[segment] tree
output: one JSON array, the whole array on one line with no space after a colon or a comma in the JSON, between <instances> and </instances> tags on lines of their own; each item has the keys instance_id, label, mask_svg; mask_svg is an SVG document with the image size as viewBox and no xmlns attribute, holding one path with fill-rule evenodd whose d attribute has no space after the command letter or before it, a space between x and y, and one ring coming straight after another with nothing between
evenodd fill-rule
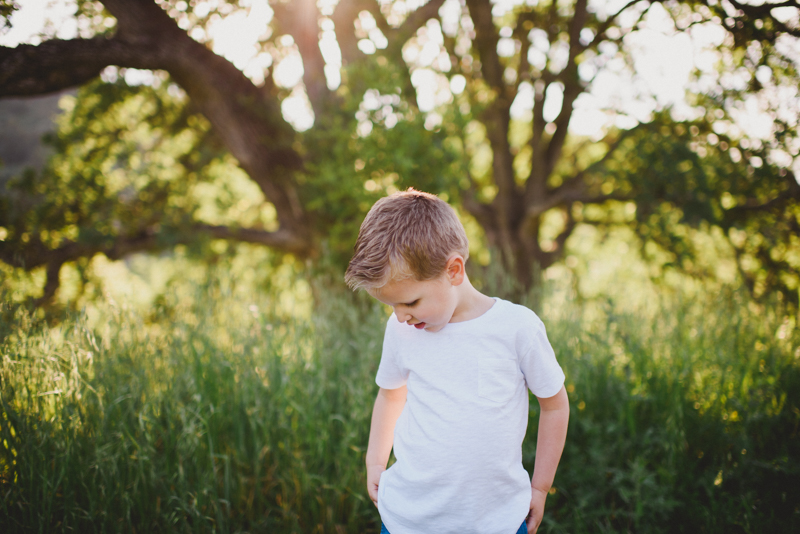
<instances>
[{"instance_id":1,"label":"tree","mask_svg":"<svg viewBox=\"0 0 800 534\"><path fill-rule=\"evenodd\" d=\"M40 177L27 172L7 188L0 223L6 234L0 244L0 260L29 270L45 265L48 274L43 301L55 295L61 265L101 253L115 260L133 252L157 250L196 238L198 233L216 238L262 244L303 257L320 254L320 239L345 220L357 221L380 192L364 190L364 176L377 178L415 169L416 178L424 184L440 179L440 164L420 165L420 154L436 154L436 136L414 125L413 117L388 134L360 142L351 138L361 97L381 73L396 87L397 69L359 51L352 27L365 2L341 2L327 19L336 22L342 57L350 66L351 90L337 92L327 88L317 22L322 17L314 1L274 3L273 36L261 44L276 56L295 46L302 55L305 89L316 117L315 128L301 135L281 115L281 102L289 92L274 83L272 68L258 87L231 63L188 35L176 19L199 27L233 7L224 3L215 11L200 3L109 0L100 4L81 2L77 16L94 23L92 35L68 40L51 39L39 44L0 49L0 96L36 95L83 85L76 103L62 122L55 163ZM240 219L225 225L204 224L196 217L197 206L181 198L197 183L215 178L214 165L231 157L260 191L262 207L272 214L258 217L254 227L243 227ZM167 73L173 84L129 87L122 79L101 81L98 77L108 65ZM386 33L393 43L386 54L399 56L401 45L443 4L440 0L418 9ZM382 151L367 165L356 157L391 143L396 150L389 162ZM397 108L415 107L413 101ZM290 44L280 44L288 34Z\"/></svg>"},{"instance_id":2,"label":"tree","mask_svg":"<svg viewBox=\"0 0 800 534\"><path fill-rule=\"evenodd\" d=\"M582 0L567 3L533 2L504 12L488 1L466 0L468 21L443 39L455 71L468 81L462 100L482 127L481 142L464 143L466 155L474 160L487 144L491 150L491 163L473 173L464 192L463 204L478 220L508 268L525 289L536 283L534 265L545 268L562 258L566 242L578 224L614 224L615 210L593 210L586 207L631 202L636 216L615 222L631 225L646 242L654 241L676 255L676 264L688 265L696 249L676 235L685 233L684 226L713 225L722 228L733 243L745 281L758 293L776 287L797 299L799 262L787 258L795 247L800 187L784 159L776 165L777 154L798 153L797 110L776 120L774 138L768 142L750 141L740 134L726 135L736 107L748 95L763 90L758 79L770 77L797 99L797 58L787 58L779 46L782 39L799 37L796 1L753 6L736 2L628 2L611 11ZM671 18L678 33L705 26L721 27L727 34L718 53L719 68L737 72L747 79L746 87L728 87L719 80L695 98L693 116L677 119L662 110L626 129L612 128L596 143L581 143L567 132L578 102L616 59L630 61L630 37L647 24L648 14L657 7ZM520 125L511 114L513 104L524 97L532 108L531 120ZM556 233L546 236L545 219L555 211L563 221ZM775 18L777 9L794 8L794 23L788 24ZM547 101L562 100L548 116ZM453 133L466 139L463 130ZM776 244L783 248L776 258ZM740 238L740 232L754 239Z\"/></svg>"},{"instance_id":3,"label":"tree","mask_svg":"<svg viewBox=\"0 0 800 534\"><path fill-rule=\"evenodd\" d=\"M798 37L798 25L784 11L797 9L797 1L754 6L733 0L698 2L630 2L612 10L586 1L493 3L488 0L432 0L406 14L400 1L340 0L333 9L315 1L272 2L272 30L260 43L275 61L295 46L305 67L302 83L315 119L312 128L299 133L284 120L280 105L293 93L275 82L273 66L258 86L229 61L211 52L201 28L232 9L231 4L180 1L106 0L100 3L82 2L77 15L95 24L89 36L0 49L0 97L39 94L84 85L67 127L56 143L64 161L94 161L93 165L52 167L48 175L22 177L6 198L0 259L27 269L47 265L47 297L54 293L62 263L102 252L113 259L134 251L168 247L202 235L259 243L302 256L318 255L323 248L343 257L366 207L385 191L410 185L446 193L476 219L505 267L525 290L538 282L535 273L562 258L567 240L579 224L625 224L675 254L677 266L689 267L694 249L684 228L710 225L723 229L740 260L740 270L754 291L796 291L800 264L794 258L799 193L795 177L778 154L797 154L797 114L779 117L779 103L769 110L777 117L774 137L763 142L720 127L731 123L737 106L748 95L797 86L796 62L784 52L785 39ZM604 138L594 141L567 134L579 100L613 64L631 62L631 39L656 9L668 14L678 33L713 25L725 31L718 57L720 69L742 73L744 88L698 72L693 114L672 114L662 105L633 125L607 128ZM178 201L193 185L213 179L225 183L227 176L213 178L215 165L232 158L264 197L261 215L220 224L203 223L191 201ZM169 73L156 89L97 79L109 65ZM424 77L452 84L436 107L424 101L416 88ZM341 55L342 83L329 86L325 68L333 32ZM155 149L172 153L173 166L153 161ZM633 214L619 219L614 205L633 204ZM515 104L531 108L527 121L511 113ZM125 186L108 184L110 171L122 176ZM149 131L131 135L142 122Z\"/></svg>"}]
</instances>

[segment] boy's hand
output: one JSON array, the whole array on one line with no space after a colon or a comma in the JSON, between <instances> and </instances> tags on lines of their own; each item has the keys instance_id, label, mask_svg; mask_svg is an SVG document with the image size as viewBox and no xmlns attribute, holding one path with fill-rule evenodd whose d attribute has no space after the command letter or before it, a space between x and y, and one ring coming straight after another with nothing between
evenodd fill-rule
<instances>
[{"instance_id":1,"label":"boy's hand","mask_svg":"<svg viewBox=\"0 0 800 534\"><path fill-rule=\"evenodd\" d=\"M381 474L386 470L386 466L376 465L367 465L367 488L369 496L377 508L379 482Z\"/></svg>"},{"instance_id":2,"label":"boy's hand","mask_svg":"<svg viewBox=\"0 0 800 534\"><path fill-rule=\"evenodd\" d=\"M528 534L533 534L537 532L543 517L547 492L544 492L536 488L532 488L532 495L528 517L526 521Z\"/></svg>"}]
</instances>

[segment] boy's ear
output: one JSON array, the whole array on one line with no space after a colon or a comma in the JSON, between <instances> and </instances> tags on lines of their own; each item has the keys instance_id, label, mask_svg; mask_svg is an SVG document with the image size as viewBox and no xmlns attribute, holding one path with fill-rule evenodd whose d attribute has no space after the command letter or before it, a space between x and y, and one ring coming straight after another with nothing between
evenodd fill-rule
<instances>
[{"instance_id":1,"label":"boy's ear","mask_svg":"<svg viewBox=\"0 0 800 534\"><path fill-rule=\"evenodd\" d=\"M463 282L465 277L465 262L463 257L459 254L455 254L449 258L446 264L446 273L451 284L457 286Z\"/></svg>"}]
</instances>

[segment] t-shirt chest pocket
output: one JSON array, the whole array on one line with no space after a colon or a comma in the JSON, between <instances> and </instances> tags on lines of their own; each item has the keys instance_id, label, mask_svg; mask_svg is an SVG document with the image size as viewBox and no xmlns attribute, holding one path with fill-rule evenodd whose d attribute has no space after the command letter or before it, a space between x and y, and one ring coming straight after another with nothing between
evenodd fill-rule
<instances>
[{"instance_id":1,"label":"t-shirt chest pocket","mask_svg":"<svg viewBox=\"0 0 800 534\"><path fill-rule=\"evenodd\" d=\"M507 402L512 397L516 390L519 372L516 360L504 359L491 359L481 361L479 367L480 372L479 376L478 395L485 399L501 403Z\"/></svg>"}]
</instances>

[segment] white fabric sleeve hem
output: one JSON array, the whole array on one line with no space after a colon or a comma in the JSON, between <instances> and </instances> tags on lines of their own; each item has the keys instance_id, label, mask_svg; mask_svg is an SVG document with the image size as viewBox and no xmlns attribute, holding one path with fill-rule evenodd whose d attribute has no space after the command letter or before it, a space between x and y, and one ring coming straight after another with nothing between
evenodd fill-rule
<instances>
[{"instance_id":1,"label":"white fabric sleeve hem","mask_svg":"<svg viewBox=\"0 0 800 534\"><path fill-rule=\"evenodd\" d=\"M565 382L565 376L562 370L560 379L558 383L554 382L550 383L547 387L536 392L532 390L530 391L538 398L549 398L554 396L560 391L563 386Z\"/></svg>"},{"instance_id":2,"label":"white fabric sleeve hem","mask_svg":"<svg viewBox=\"0 0 800 534\"><path fill-rule=\"evenodd\" d=\"M407 380L396 381L388 380L382 377L377 377L375 381L377 385L383 389L391 390L400 388L406 385Z\"/></svg>"}]
</instances>

